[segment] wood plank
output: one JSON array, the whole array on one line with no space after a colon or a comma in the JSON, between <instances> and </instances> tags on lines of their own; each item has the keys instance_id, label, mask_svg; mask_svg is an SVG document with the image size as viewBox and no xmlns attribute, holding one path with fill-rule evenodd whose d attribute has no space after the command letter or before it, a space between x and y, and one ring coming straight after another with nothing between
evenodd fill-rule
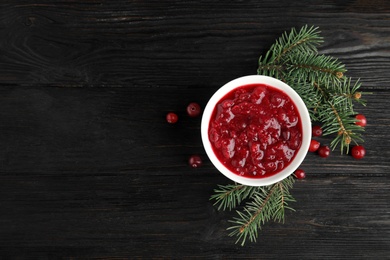
<instances>
[{"instance_id":1,"label":"wood plank","mask_svg":"<svg viewBox=\"0 0 390 260\"><path fill-rule=\"evenodd\" d=\"M204 108L208 97L212 96L212 89L195 87L191 88L79 88L13 87L0 88L1 141L2 151L2 169L4 173L32 173L49 174L53 173L123 172L134 169L165 167L183 169L188 156L193 153L204 153L200 137L200 118L191 118L186 115L185 109L187 104L193 101L199 102ZM390 97L388 91L376 91L367 97L370 106L356 111L363 111L368 120L365 136L368 153L365 160L357 161L350 157L334 151L329 159L325 160L313 154L309 154L307 166L315 172L318 166L332 173L341 167L346 175L362 174L361 175L373 174L377 176L385 176L389 167L388 160L390 153L388 149L390 142L386 137L388 132L389 118L383 111L389 110L390 106L387 101ZM165 120L165 114L170 111L176 111L180 118L177 125L168 125ZM332 138L318 138L323 144L329 144ZM375 168L370 167L375 160Z\"/></svg>"},{"instance_id":2,"label":"wood plank","mask_svg":"<svg viewBox=\"0 0 390 260\"><path fill-rule=\"evenodd\" d=\"M369 85L388 89L389 81L384 75L390 67L389 51L390 4L384 2L344 4L326 3L318 5L294 5L284 2L287 7L280 9L280 3L270 3L266 5L253 1L220 5L211 2L181 4L180 2L160 1L146 3L115 1L103 2L45 1L19 1L19 4L3 4L1 19L3 36L0 40L3 54L0 65L2 69L0 83L74 85L80 86L105 84L110 85L143 86L157 85L161 86L218 85L239 76L256 73L256 61L282 32L291 28L309 24L320 27L326 40L322 52L340 57L348 66L351 76L364 78Z\"/></svg>"}]
</instances>

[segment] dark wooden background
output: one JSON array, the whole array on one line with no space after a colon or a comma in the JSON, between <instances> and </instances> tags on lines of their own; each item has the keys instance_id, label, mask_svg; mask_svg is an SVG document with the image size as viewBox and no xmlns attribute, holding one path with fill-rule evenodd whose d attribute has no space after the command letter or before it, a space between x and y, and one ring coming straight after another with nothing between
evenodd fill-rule
<instances>
[{"instance_id":1,"label":"dark wooden background","mask_svg":"<svg viewBox=\"0 0 390 260\"><path fill-rule=\"evenodd\" d=\"M388 135L390 124L390 2L385 0L307 1L190 1L48 0L22 1L0 0L0 259L172 258L239 259L389 259L390 243L389 171L390 143ZM230 183L207 160L200 139L200 118L192 119L185 116L185 106L192 101L205 105L212 93L225 83L237 77L256 73L258 59L283 31L306 24L319 26L326 41L319 51L335 56L347 65L348 75L362 80L362 90L373 92L367 98L369 106L355 108L369 119L365 135L367 155L361 162L335 152L326 160L309 153L302 166L307 171L307 178L296 183L292 192L297 201L293 206L297 212L287 212L285 224L273 223L264 226L257 243L249 243L244 247L234 244L235 239L227 236L228 220L235 216L232 212L218 212L208 199L218 184ZM190 169L186 163L188 155L200 153L205 161L202 168ZM180 122L173 126L164 122L167 111L178 111Z\"/></svg>"}]
</instances>

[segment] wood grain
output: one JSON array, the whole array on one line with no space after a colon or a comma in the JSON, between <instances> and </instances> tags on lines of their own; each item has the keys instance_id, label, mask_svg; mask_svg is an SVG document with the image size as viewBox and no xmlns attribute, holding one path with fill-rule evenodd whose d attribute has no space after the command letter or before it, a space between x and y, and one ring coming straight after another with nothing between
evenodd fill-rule
<instances>
[{"instance_id":1,"label":"wood grain","mask_svg":"<svg viewBox=\"0 0 390 260\"><path fill-rule=\"evenodd\" d=\"M209 2L189 2L185 4L178 2L151 1L147 3L114 1L58 1L42 2L18 1L19 4L2 4L2 28L3 36L1 42L4 57L2 58L3 76L0 82L26 84L32 83L89 85L112 84L177 86L221 84L232 78L250 73L256 73L256 60L283 31L306 24L311 24L320 27L326 40L323 51L335 55L344 61L355 76L365 78L366 82L375 82L384 87L390 82L382 74L384 68L389 68L389 4L385 2L368 4L351 3L350 5L338 5L330 3L314 4L301 3L297 5L273 1L262 3L256 1L240 2L222 5ZM281 3L287 7L280 9Z\"/></svg>"},{"instance_id":2,"label":"wood grain","mask_svg":"<svg viewBox=\"0 0 390 260\"><path fill-rule=\"evenodd\" d=\"M296 3L285 1L234 1L222 4L211 1L3 1L0 7L0 259L116 259L133 258L276 259L389 259L390 237L389 200L390 141L388 137L390 98L390 4L386 1L303 1ZM337 57L346 64L349 77L361 78L363 91L369 92L367 107L356 106L356 110L365 114L368 119L365 135L367 156L361 161L334 152L327 160L309 153L302 165L308 176L304 181L297 181L292 192L297 201L294 205L296 212L288 212L285 223L270 223L264 227L257 242L243 247L234 244L235 239L227 236L228 221L235 216L235 212L218 212L208 199L218 184L229 183L206 158L200 138L200 118L188 118L185 113L185 106L194 100L204 107L212 93L226 82L236 77L256 73L257 59L282 32L305 24L319 26L325 39L320 52ZM205 161L203 167L193 170L186 165L187 156L196 153L201 154ZM178 125L167 125L164 115L169 111L177 111L180 119ZM321 143L329 143L330 139L323 137Z\"/></svg>"}]
</instances>

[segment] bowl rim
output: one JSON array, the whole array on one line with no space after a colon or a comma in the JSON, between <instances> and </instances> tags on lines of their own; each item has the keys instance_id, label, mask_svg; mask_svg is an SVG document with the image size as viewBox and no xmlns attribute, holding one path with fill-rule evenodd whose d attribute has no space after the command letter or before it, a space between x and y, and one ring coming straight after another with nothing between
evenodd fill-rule
<instances>
[{"instance_id":1,"label":"bowl rim","mask_svg":"<svg viewBox=\"0 0 390 260\"><path fill-rule=\"evenodd\" d=\"M224 175L231 180L244 185L253 186L267 186L278 182L290 176L301 164L307 154L311 139L311 119L307 108L304 102L294 89L285 83L273 77L261 75L248 75L231 80L217 90L209 100L203 112L201 123L201 138L207 155L214 166ZM222 164L216 156L212 148L208 133L211 116L217 103L229 92L237 88L249 84L266 84L283 91L285 93L290 97L296 106L301 119L302 129L302 144L294 158L286 168L275 174L267 177L257 178L250 178L241 176L234 173Z\"/></svg>"}]
</instances>

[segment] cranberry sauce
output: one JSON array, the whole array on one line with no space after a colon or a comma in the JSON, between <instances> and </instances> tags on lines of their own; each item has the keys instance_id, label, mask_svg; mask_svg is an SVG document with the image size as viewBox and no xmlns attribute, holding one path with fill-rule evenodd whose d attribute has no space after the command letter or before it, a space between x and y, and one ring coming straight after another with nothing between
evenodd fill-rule
<instances>
[{"instance_id":1,"label":"cranberry sauce","mask_svg":"<svg viewBox=\"0 0 390 260\"><path fill-rule=\"evenodd\" d=\"M250 84L238 88L225 95L218 103L212 114L209 127L209 138L217 158L229 169L236 174L251 178L260 178L269 176L278 173L288 165L293 159L301 146L302 140L302 131L301 120L296 107L292 100L282 91L268 85L262 84Z\"/></svg>"}]
</instances>

